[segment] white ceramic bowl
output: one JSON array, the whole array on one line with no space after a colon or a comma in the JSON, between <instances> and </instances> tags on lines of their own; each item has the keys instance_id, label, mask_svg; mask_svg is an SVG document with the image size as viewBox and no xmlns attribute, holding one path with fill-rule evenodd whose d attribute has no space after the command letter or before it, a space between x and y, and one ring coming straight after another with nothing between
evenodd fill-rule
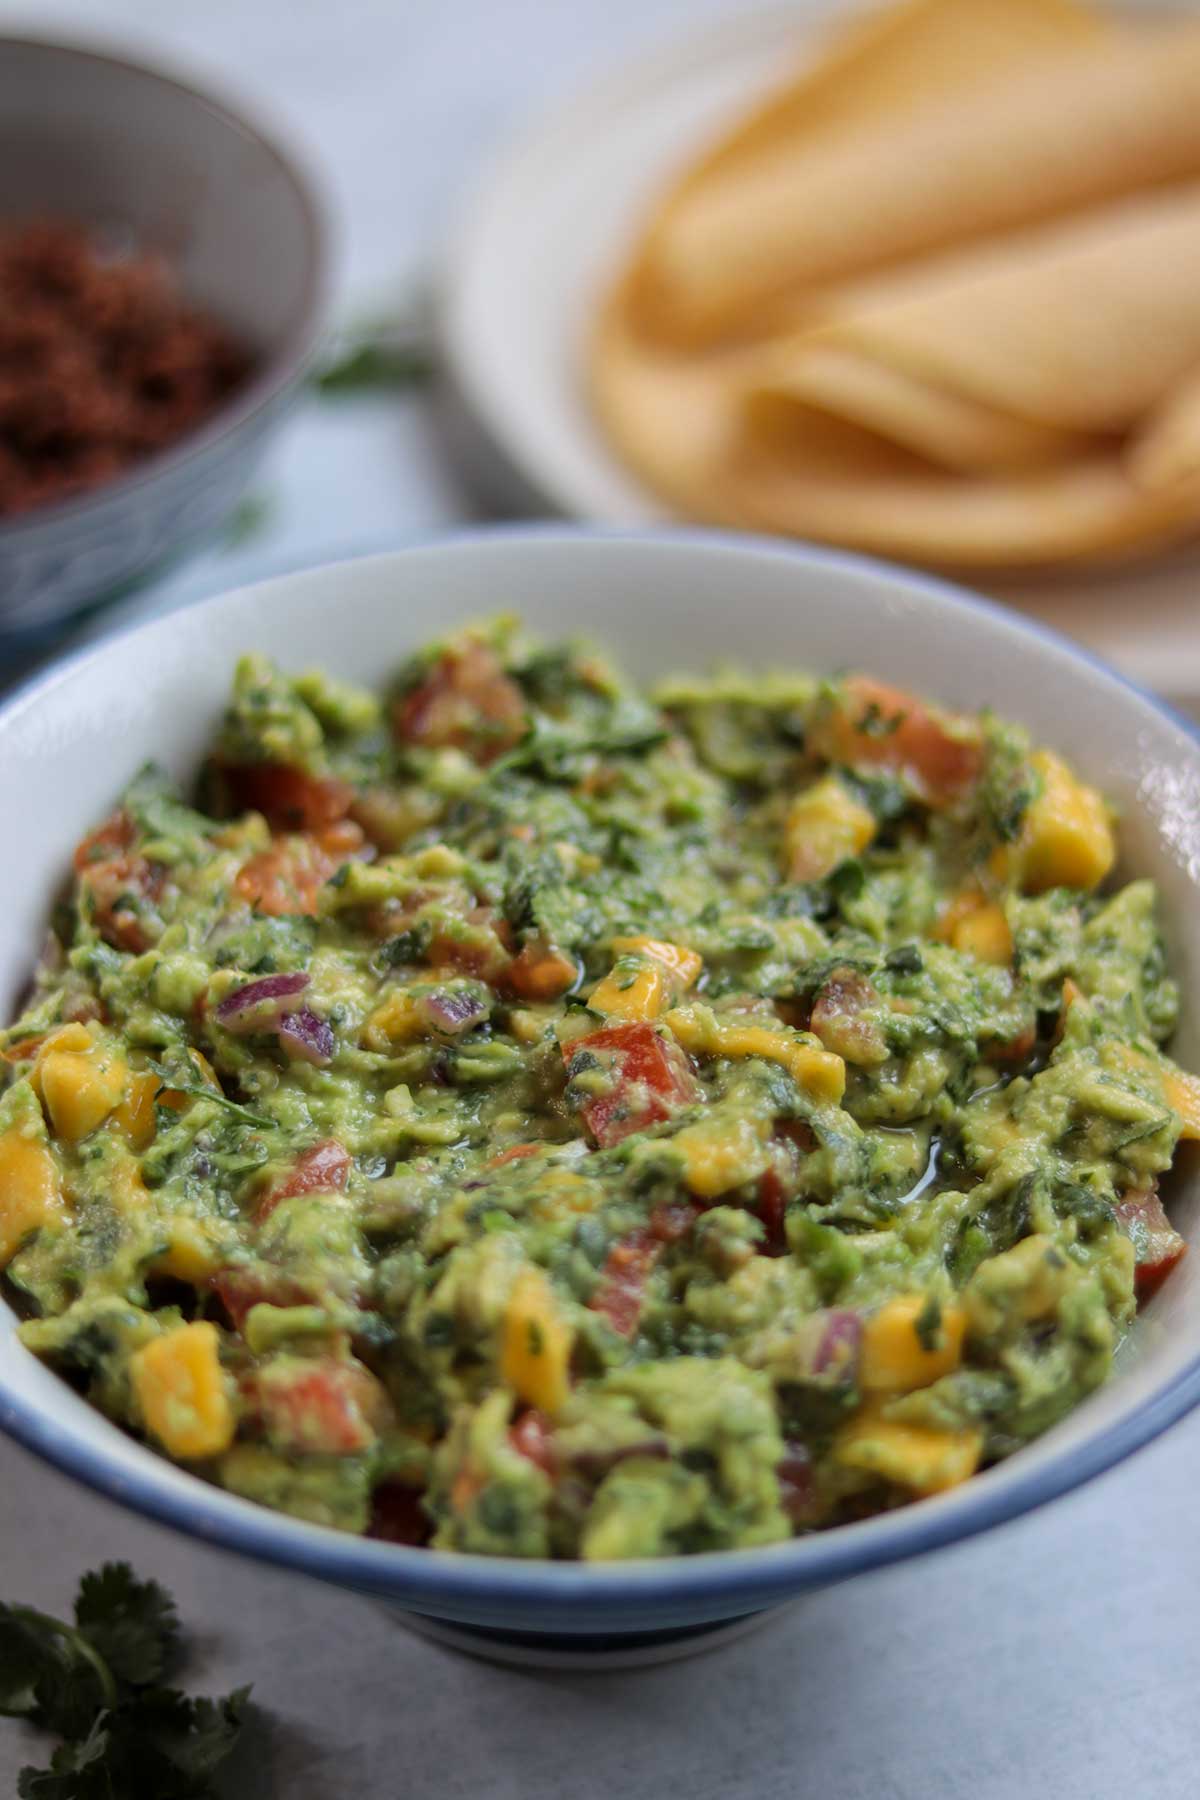
<instances>
[{"instance_id":1,"label":"white ceramic bowl","mask_svg":"<svg viewBox=\"0 0 1200 1800\"><path fill-rule=\"evenodd\" d=\"M185 778L195 766L222 705L233 660L243 648L263 649L291 668L319 662L352 679L378 683L407 651L465 619L514 607L542 634L591 633L640 678L728 657L761 667L863 667L967 709L992 705L1061 750L1121 805L1125 870L1151 874L1160 884L1173 968L1182 982L1185 1008L1175 1049L1182 1063L1200 1067L1200 1031L1195 1004L1200 963L1200 744L1182 723L1070 645L958 590L875 563L772 543L687 532L605 537L558 528L486 532L290 576L213 601L104 644L25 690L1 712L0 994L15 1005L74 842L110 805L130 773L152 756ZM657 1650L683 1632L750 1613L804 1590L974 1533L1064 1492L1130 1453L1200 1400L1200 1257L1188 1257L1139 1319L1115 1380L1036 1444L953 1492L865 1522L765 1549L601 1567L465 1557L364 1541L289 1519L212 1488L127 1438L19 1346L11 1313L0 1307L0 1426L94 1488L205 1539L389 1599L412 1612L491 1634L538 1633L585 1643L589 1634L644 1635ZM1185 1156L1171 1204L1185 1235L1200 1224L1200 1182Z\"/></svg>"}]
</instances>

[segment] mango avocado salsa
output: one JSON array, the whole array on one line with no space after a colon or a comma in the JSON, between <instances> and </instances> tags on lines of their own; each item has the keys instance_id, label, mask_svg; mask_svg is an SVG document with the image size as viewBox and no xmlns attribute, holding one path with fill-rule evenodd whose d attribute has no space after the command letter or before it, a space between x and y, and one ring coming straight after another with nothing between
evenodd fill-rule
<instances>
[{"instance_id":1,"label":"mango avocado salsa","mask_svg":"<svg viewBox=\"0 0 1200 1800\"><path fill-rule=\"evenodd\" d=\"M1109 808L1059 757L1002 720L949 713L865 675L674 678L646 697L587 645L541 645L503 618L411 657L382 699L316 671L293 676L248 655L191 797L148 767L82 845L23 1014L0 1038L0 1257L25 1344L128 1430L229 1491L330 1527L463 1552L604 1560L767 1544L948 1489L1042 1433L1106 1378L1128 1322L1185 1251L1157 1192L1181 1138L1200 1137L1200 1084L1163 1054L1178 1012L1148 881L1112 882L1116 846Z\"/></svg>"}]
</instances>

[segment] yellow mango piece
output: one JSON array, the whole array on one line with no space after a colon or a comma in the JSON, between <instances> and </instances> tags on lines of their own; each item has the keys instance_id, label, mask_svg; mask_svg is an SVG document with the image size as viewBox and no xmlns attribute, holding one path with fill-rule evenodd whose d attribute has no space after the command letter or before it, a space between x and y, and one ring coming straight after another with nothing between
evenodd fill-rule
<instances>
[{"instance_id":1,"label":"yellow mango piece","mask_svg":"<svg viewBox=\"0 0 1200 1800\"><path fill-rule=\"evenodd\" d=\"M1182 1139L1195 1140L1200 1139L1200 1078L1183 1070L1172 1070L1165 1074L1163 1081L1164 1094L1168 1105L1180 1116L1182 1123L1180 1135Z\"/></svg>"},{"instance_id":2,"label":"yellow mango piece","mask_svg":"<svg viewBox=\"0 0 1200 1800\"><path fill-rule=\"evenodd\" d=\"M821 1099L839 1103L845 1090L845 1063L840 1056L765 1026L730 1024L684 1007L670 1011L664 1021L682 1047L697 1054L722 1055L730 1058L757 1057L781 1064L805 1091Z\"/></svg>"},{"instance_id":3,"label":"yellow mango piece","mask_svg":"<svg viewBox=\"0 0 1200 1800\"><path fill-rule=\"evenodd\" d=\"M57 1167L48 1145L38 1137L26 1135L19 1127L12 1127L0 1136L0 1267L5 1267L32 1231L65 1216Z\"/></svg>"},{"instance_id":4,"label":"yellow mango piece","mask_svg":"<svg viewBox=\"0 0 1200 1800\"><path fill-rule=\"evenodd\" d=\"M133 1149L143 1151L153 1140L156 1128L155 1113L155 1100L163 1084L159 1077L148 1071L135 1071L129 1077L123 1097L113 1113L113 1120Z\"/></svg>"},{"instance_id":5,"label":"yellow mango piece","mask_svg":"<svg viewBox=\"0 0 1200 1800\"><path fill-rule=\"evenodd\" d=\"M1104 800L1098 792L1082 783L1055 753L1040 749L1029 760L1041 779L1042 791L1027 809L1015 850L1015 861L1021 888L1035 894L1057 886L1092 889L1110 872L1116 857L1116 847Z\"/></svg>"},{"instance_id":6,"label":"yellow mango piece","mask_svg":"<svg viewBox=\"0 0 1200 1800\"><path fill-rule=\"evenodd\" d=\"M38 1061L41 1093L54 1133L65 1142L74 1143L89 1135L112 1113L124 1095L128 1071L123 1060L114 1052L96 1044L87 1052L51 1049Z\"/></svg>"},{"instance_id":7,"label":"yellow mango piece","mask_svg":"<svg viewBox=\"0 0 1200 1800\"><path fill-rule=\"evenodd\" d=\"M812 881L828 875L841 863L861 853L873 840L878 826L871 812L860 803L838 777L830 774L812 785L793 800L784 824L783 862L786 879L797 882Z\"/></svg>"},{"instance_id":8,"label":"yellow mango piece","mask_svg":"<svg viewBox=\"0 0 1200 1800\"><path fill-rule=\"evenodd\" d=\"M614 938L611 947L622 962L593 989L588 1001L589 1007L610 1017L633 1022L652 1022L696 980L703 966L702 957L676 944L643 936ZM635 958L637 967L629 967Z\"/></svg>"},{"instance_id":9,"label":"yellow mango piece","mask_svg":"<svg viewBox=\"0 0 1200 1800\"><path fill-rule=\"evenodd\" d=\"M195 1460L217 1456L229 1447L234 1437L235 1418L219 1356L219 1333L211 1322L199 1321L178 1326L140 1348L130 1360L130 1375L145 1426L172 1458Z\"/></svg>"},{"instance_id":10,"label":"yellow mango piece","mask_svg":"<svg viewBox=\"0 0 1200 1800\"><path fill-rule=\"evenodd\" d=\"M678 1132L671 1141L671 1146L683 1158L685 1183L692 1192L704 1198L714 1198L762 1175L769 1164L767 1141L769 1122L742 1116L718 1114L702 1119Z\"/></svg>"},{"instance_id":11,"label":"yellow mango piece","mask_svg":"<svg viewBox=\"0 0 1200 1800\"><path fill-rule=\"evenodd\" d=\"M1001 966L1010 965L1013 954L1013 939L1003 908L994 903L985 902L959 920L952 930L950 941L955 949L984 962Z\"/></svg>"},{"instance_id":12,"label":"yellow mango piece","mask_svg":"<svg viewBox=\"0 0 1200 1800\"><path fill-rule=\"evenodd\" d=\"M833 1459L845 1467L860 1470L906 1488L919 1495L928 1495L960 1485L977 1470L983 1447L982 1433L972 1430L946 1431L884 1419L870 1406L851 1419L834 1437Z\"/></svg>"},{"instance_id":13,"label":"yellow mango piece","mask_svg":"<svg viewBox=\"0 0 1200 1800\"><path fill-rule=\"evenodd\" d=\"M933 1347L926 1347L917 1328L928 1302L923 1294L897 1296L864 1321L860 1357L860 1384L865 1391L903 1393L928 1385L959 1367L967 1322L964 1310L956 1305L943 1306L936 1334L929 1333Z\"/></svg>"},{"instance_id":14,"label":"yellow mango piece","mask_svg":"<svg viewBox=\"0 0 1200 1800\"><path fill-rule=\"evenodd\" d=\"M403 990L396 990L370 1015L363 1032L363 1044L370 1050L386 1053L399 1046L416 1040L426 1034L426 1027L415 1001Z\"/></svg>"},{"instance_id":15,"label":"yellow mango piece","mask_svg":"<svg viewBox=\"0 0 1200 1800\"><path fill-rule=\"evenodd\" d=\"M519 1276L508 1302L502 1331L501 1378L523 1401L552 1416L560 1410L569 1394L569 1365L573 1339L571 1331L561 1315L545 1274L539 1269L529 1269Z\"/></svg>"},{"instance_id":16,"label":"yellow mango piece","mask_svg":"<svg viewBox=\"0 0 1200 1800\"><path fill-rule=\"evenodd\" d=\"M698 953L674 943L639 935L612 939L611 949L618 955L639 954L660 964L674 977L679 992L694 984L703 969L703 959Z\"/></svg>"},{"instance_id":17,"label":"yellow mango piece","mask_svg":"<svg viewBox=\"0 0 1200 1800\"><path fill-rule=\"evenodd\" d=\"M628 1021L655 1021L661 1014L670 999L666 972L662 966L648 960L629 979L615 971L601 981L588 997L589 1008L608 1017Z\"/></svg>"},{"instance_id":18,"label":"yellow mango piece","mask_svg":"<svg viewBox=\"0 0 1200 1800\"><path fill-rule=\"evenodd\" d=\"M222 1258L203 1224L195 1219L181 1216L164 1222L169 1241L166 1250L156 1258L152 1266L153 1272L192 1284L200 1283L215 1273L221 1264Z\"/></svg>"}]
</instances>

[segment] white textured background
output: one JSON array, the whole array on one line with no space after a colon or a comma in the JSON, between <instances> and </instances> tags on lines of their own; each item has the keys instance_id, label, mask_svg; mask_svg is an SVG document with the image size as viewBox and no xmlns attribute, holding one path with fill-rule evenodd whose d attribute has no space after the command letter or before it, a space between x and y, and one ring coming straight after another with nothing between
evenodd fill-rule
<instances>
[{"instance_id":1,"label":"white textured background","mask_svg":"<svg viewBox=\"0 0 1200 1800\"><path fill-rule=\"evenodd\" d=\"M409 1637L371 1603L207 1551L101 1503L7 1445L0 1445L0 1597L63 1605L81 1569L121 1554L174 1587L197 1642L193 1682L211 1692L249 1679L264 1710L226 1787L232 1800L802 1800L1192 1800L1199 1790L1200 1417L1085 1491L987 1538L803 1601L765 1630L712 1658L628 1676L536 1676L470 1664ZM545 102L645 45L734 7L715 0L105 0L16 9L0 0L0 27L97 32L186 63L195 74L266 105L323 169L342 224L342 312L382 303L424 273L472 177L490 150ZM419 403L375 399L332 406L310 403L275 451L259 485L273 510L249 561L303 557L461 520L465 501L437 459ZM28 1748L16 1728L0 1721L0 1793L11 1793ZM175 599L212 586L235 568L214 555L169 585Z\"/></svg>"}]
</instances>

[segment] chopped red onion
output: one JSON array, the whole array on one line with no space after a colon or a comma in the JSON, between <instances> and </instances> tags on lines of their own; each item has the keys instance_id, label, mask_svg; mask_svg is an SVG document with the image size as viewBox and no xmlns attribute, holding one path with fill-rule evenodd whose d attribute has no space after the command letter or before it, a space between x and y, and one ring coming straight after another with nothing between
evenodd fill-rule
<instances>
[{"instance_id":1,"label":"chopped red onion","mask_svg":"<svg viewBox=\"0 0 1200 1800\"><path fill-rule=\"evenodd\" d=\"M283 1019L278 1029L280 1043L289 1056L306 1061L315 1066L324 1066L331 1060L335 1047L335 1038L331 1026L311 1011L306 1005Z\"/></svg>"},{"instance_id":2,"label":"chopped red onion","mask_svg":"<svg viewBox=\"0 0 1200 1800\"><path fill-rule=\"evenodd\" d=\"M251 982L227 995L217 1006L215 1014L217 1021L232 1033L243 1035L277 1031L287 1016L297 1010L296 998L309 984L309 976L304 972L266 976Z\"/></svg>"},{"instance_id":3,"label":"chopped red onion","mask_svg":"<svg viewBox=\"0 0 1200 1800\"><path fill-rule=\"evenodd\" d=\"M817 1317L821 1322L813 1358L813 1375L839 1382L852 1382L856 1373L863 1324L858 1313L848 1309L832 1309Z\"/></svg>"},{"instance_id":4,"label":"chopped red onion","mask_svg":"<svg viewBox=\"0 0 1200 1800\"><path fill-rule=\"evenodd\" d=\"M576 1452L571 1458L572 1466L587 1478L600 1479L621 1462L635 1457L653 1460L669 1460L671 1454L670 1445L666 1437L656 1434L621 1445L610 1445Z\"/></svg>"},{"instance_id":5,"label":"chopped red onion","mask_svg":"<svg viewBox=\"0 0 1200 1800\"><path fill-rule=\"evenodd\" d=\"M785 1442L785 1454L776 1467L782 1508L794 1526L808 1522L816 1493L811 1454L807 1446L799 1440L790 1439Z\"/></svg>"},{"instance_id":6,"label":"chopped red onion","mask_svg":"<svg viewBox=\"0 0 1200 1800\"><path fill-rule=\"evenodd\" d=\"M430 1027L441 1034L458 1036L472 1029L488 1018L490 1009L482 995L467 988L450 988L421 997L421 1010Z\"/></svg>"}]
</instances>

